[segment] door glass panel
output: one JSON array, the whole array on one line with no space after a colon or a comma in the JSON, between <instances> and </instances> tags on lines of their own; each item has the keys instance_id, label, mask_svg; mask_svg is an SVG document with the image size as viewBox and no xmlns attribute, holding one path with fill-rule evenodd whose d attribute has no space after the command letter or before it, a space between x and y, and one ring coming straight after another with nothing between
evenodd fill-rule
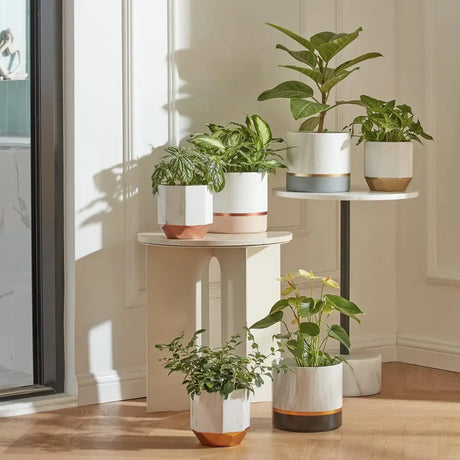
<instances>
[{"instance_id":1,"label":"door glass panel","mask_svg":"<svg viewBox=\"0 0 460 460\"><path fill-rule=\"evenodd\" d=\"M15 387L33 384L32 281L31 248L31 153L30 136L31 130L30 99L30 9L29 0L0 0L0 390Z\"/></svg>"}]
</instances>

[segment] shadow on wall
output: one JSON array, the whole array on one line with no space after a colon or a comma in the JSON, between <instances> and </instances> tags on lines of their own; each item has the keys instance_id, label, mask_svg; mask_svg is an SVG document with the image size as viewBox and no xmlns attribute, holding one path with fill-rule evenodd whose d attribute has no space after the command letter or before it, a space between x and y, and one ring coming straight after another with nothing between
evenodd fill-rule
<instances>
[{"instance_id":1,"label":"shadow on wall","mask_svg":"<svg viewBox=\"0 0 460 460\"><path fill-rule=\"evenodd\" d=\"M88 216L80 223L79 228L95 228L100 238L98 249L76 261L76 280L78 288L76 294L76 341L77 345L76 372L78 377L80 401L87 402L105 400L128 399L145 394L145 328L139 329L139 325L145 325L145 308L141 305L133 305L126 291L127 266L142 267L142 262L145 258L143 247L137 243L137 232L156 228L156 214L155 201L151 194L150 178L153 167L163 153L163 146L151 150L150 154L128 163L121 163L97 173L92 178L100 195L78 211L81 216ZM137 289L142 290L145 285L144 270L140 269ZM98 389L104 387L103 395L99 394ZM134 263L127 265L128 256ZM124 385L124 381L130 381L130 385Z\"/></svg>"}]
</instances>

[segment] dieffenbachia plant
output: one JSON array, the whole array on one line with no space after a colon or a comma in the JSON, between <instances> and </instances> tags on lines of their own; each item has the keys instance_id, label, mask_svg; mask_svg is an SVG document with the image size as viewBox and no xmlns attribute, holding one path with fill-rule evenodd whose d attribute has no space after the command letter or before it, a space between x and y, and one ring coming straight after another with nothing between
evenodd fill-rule
<instances>
[{"instance_id":1,"label":"dieffenbachia plant","mask_svg":"<svg viewBox=\"0 0 460 460\"><path fill-rule=\"evenodd\" d=\"M332 109L340 105L350 103L346 100L332 104L328 103L331 91L335 86L355 71L359 69L356 65L360 62L382 56L379 52L369 52L341 63L335 67L330 66L332 59L357 38L362 30L361 27L351 33L338 33L327 31L316 34L308 39L278 25L267 24L280 31L302 45L304 49L297 52L277 43L276 48L284 51L304 65L301 66L291 65L280 66L300 72L314 83L316 91L309 85L301 81L286 81L269 90L265 91L259 95L258 100L263 101L275 98L286 98L290 100L290 109L295 120L305 119L300 126L300 130L323 132L325 115Z\"/></svg>"}]
</instances>

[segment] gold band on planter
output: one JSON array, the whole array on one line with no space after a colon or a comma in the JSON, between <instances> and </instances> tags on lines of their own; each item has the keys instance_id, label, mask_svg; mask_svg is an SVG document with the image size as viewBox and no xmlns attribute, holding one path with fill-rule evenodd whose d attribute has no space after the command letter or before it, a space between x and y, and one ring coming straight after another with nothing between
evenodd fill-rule
<instances>
[{"instance_id":1,"label":"gold band on planter","mask_svg":"<svg viewBox=\"0 0 460 460\"><path fill-rule=\"evenodd\" d=\"M297 411L293 411L278 409L273 407L273 411L278 413L287 415L304 416L320 416L333 414L338 413L342 411L342 407L339 408L334 410L322 411L309 412Z\"/></svg>"},{"instance_id":2,"label":"gold band on planter","mask_svg":"<svg viewBox=\"0 0 460 460\"><path fill-rule=\"evenodd\" d=\"M350 176L350 173L346 173L328 174L309 174L299 173L287 172L287 175L298 177L345 177Z\"/></svg>"},{"instance_id":3,"label":"gold band on planter","mask_svg":"<svg viewBox=\"0 0 460 460\"><path fill-rule=\"evenodd\" d=\"M263 216L268 214L268 211L264 211L264 212L244 213L220 213L214 212L213 215L216 216L228 217L229 216Z\"/></svg>"}]
</instances>

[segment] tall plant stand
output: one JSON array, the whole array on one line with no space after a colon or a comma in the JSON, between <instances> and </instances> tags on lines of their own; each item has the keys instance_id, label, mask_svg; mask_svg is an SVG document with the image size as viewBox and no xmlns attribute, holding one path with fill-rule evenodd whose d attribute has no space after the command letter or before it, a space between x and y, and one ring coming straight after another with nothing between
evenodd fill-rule
<instances>
[{"instance_id":1,"label":"tall plant stand","mask_svg":"<svg viewBox=\"0 0 460 460\"><path fill-rule=\"evenodd\" d=\"M408 192L389 192L355 191L336 193L322 193L292 192L279 188L274 190L275 195L284 198L308 200L340 201L340 296L350 300L350 225L351 221L350 206L350 201L383 201L412 199L418 196L418 191ZM364 396L379 393L381 389L381 368L382 360L381 355L364 352L350 353L344 346L340 344L340 353L346 357L349 366L344 366L344 383L343 396ZM349 334L349 317L343 314L339 317L341 325Z\"/></svg>"}]
</instances>

